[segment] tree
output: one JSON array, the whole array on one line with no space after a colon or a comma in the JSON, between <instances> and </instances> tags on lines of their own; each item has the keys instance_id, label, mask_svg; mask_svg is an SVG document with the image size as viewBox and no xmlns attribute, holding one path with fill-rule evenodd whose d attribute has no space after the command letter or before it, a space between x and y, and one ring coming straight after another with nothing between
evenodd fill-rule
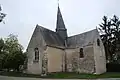
<instances>
[{"instance_id":1,"label":"tree","mask_svg":"<svg viewBox=\"0 0 120 80\"><path fill-rule=\"evenodd\" d=\"M5 62L4 67L8 69L8 72L11 68L12 69L15 71L20 71L21 67L23 67L26 56L25 53L24 55L22 51L17 51L13 53L7 55L6 58Z\"/></svg>"},{"instance_id":2,"label":"tree","mask_svg":"<svg viewBox=\"0 0 120 80\"><path fill-rule=\"evenodd\" d=\"M2 11L1 4L0 6L0 22L2 22L2 20L4 24L3 18L4 19L6 15L6 14L1 12Z\"/></svg>"},{"instance_id":3,"label":"tree","mask_svg":"<svg viewBox=\"0 0 120 80\"><path fill-rule=\"evenodd\" d=\"M120 29L119 24L120 26L120 21L118 17L115 15L114 15L112 19L108 19L107 16L104 16L103 18L103 22L100 24L98 25L101 27L98 28L100 32L101 38L103 42L105 48L106 58L107 60L112 61L114 60L117 52L120 51L120 35L119 37L120 33Z\"/></svg>"},{"instance_id":4,"label":"tree","mask_svg":"<svg viewBox=\"0 0 120 80\"><path fill-rule=\"evenodd\" d=\"M0 42L0 54L2 54L4 47L4 41L1 37Z\"/></svg>"},{"instance_id":5,"label":"tree","mask_svg":"<svg viewBox=\"0 0 120 80\"><path fill-rule=\"evenodd\" d=\"M4 54L4 41L1 37L0 42L0 71L2 68L2 62Z\"/></svg>"},{"instance_id":6,"label":"tree","mask_svg":"<svg viewBox=\"0 0 120 80\"><path fill-rule=\"evenodd\" d=\"M19 71L21 66L23 66L26 56L26 54L24 54L22 50L23 50L23 48L19 43L17 38L18 37L12 34L11 34L8 36L9 37L4 40L5 45L4 46L5 50L4 48L5 56L3 56L2 64L4 69L8 69L6 70L10 71L8 70L13 69L15 71Z\"/></svg>"},{"instance_id":7,"label":"tree","mask_svg":"<svg viewBox=\"0 0 120 80\"><path fill-rule=\"evenodd\" d=\"M21 44L19 44L18 40L16 35L11 34L8 36L9 37L5 39L5 43L6 51L9 53L13 53L14 52L23 50L23 48Z\"/></svg>"},{"instance_id":8,"label":"tree","mask_svg":"<svg viewBox=\"0 0 120 80\"><path fill-rule=\"evenodd\" d=\"M112 61L116 63L117 62L117 63L120 63L119 61L120 61L120 57L119 58L120 54L118 54L120 52L120 21L119 18L115 14L112 19L111 19L112 23L111 25L113 29L112 29L112 33L113 33L114 37L113 37L113 40L112 43L113 43L114 55L113 56L115 56L113 57L115 59ZM114 57L115 57L115 58Z\"/></svg>"},{"instance_id":9,"label":"tree","mask_svg":"<svg viewBox=\"0 0 120 80\"><path fill-rule=\"evenodd\" d=\"M112 19L111 19L113 23L112 24L111 26L113 27L112 32L114 36L114 41L113 42L115 50L115 52L120 51L120 45L119 47L120 41L120 20L119 19L115 14Z\"/></svg>"},{"instance_id":10,"label":"tree","mask_svg":"<svg viewBox=\"0 0 120 80\"><path fill-rule=\"evenodd\" d=\"M110 59L112 58L112 54L110 50L111 44L110 40L111 36L111 28L110 30L111 21L108 20L107 16L104 16L103 18L103 22L100 24L98 25L101 27L97 28L100 30L101 38L105 47L105 52L107 56L106 55L107 61L110 57ZM108 56L109 56L109 57L108 57Z\"/></svg>"}]
</instances>

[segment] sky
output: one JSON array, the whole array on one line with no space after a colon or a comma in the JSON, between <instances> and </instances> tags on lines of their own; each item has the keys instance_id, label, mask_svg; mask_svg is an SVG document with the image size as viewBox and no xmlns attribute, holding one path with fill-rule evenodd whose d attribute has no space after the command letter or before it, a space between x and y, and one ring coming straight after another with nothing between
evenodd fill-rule
<instances>
[{"instance_id":1,"label":"sky","mask_svg":"<svg viewBox=\"0 0 120 80\"><path fill-rule=\"evenodd\" d=\"M4 20L6 24L0 23L0 37L6 38L4 37L6 37L10 34L18 35L18 37L20 44L22 44L24 48L24 50L26 49L30 40L36 25L39 24L39 25L49 29L55 31L56 25L57 14L58 0L0 0L0 4L2 5L2 12L6 13L7 15ZM82 33L96 28L96 26L102 22L102 17L105 15L109 17L110 19L114 14L117 15L119 18L120 14L120 0L59 0L59 4L60 8L68 33L69 36Z\"/></svg>"}]
</instances>

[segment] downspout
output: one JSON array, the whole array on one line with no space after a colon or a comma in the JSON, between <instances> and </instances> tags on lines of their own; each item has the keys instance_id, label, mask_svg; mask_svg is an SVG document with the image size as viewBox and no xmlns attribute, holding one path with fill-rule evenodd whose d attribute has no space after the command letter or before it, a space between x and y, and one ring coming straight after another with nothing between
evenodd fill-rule
<instances>
[{"instance_id":1,"label":"downspout","mask_svg":"<svg viewBox=\"0 0 120 80\"><path fill-rule=\"evenodd\" d=\"M65 50L65 73L66 71L67 73L67 55ZM65 49L67 48L67 40L65 38Z\"/></svg>"}]
</instances>

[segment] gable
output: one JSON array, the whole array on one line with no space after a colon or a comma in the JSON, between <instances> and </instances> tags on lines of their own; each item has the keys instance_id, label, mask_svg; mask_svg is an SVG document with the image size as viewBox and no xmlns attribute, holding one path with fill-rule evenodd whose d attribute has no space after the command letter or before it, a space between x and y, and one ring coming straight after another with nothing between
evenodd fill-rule
<instances>
[{"instance_id":1,"label":"gable","mask_svg":"<svg viewBox=\"0 0 120 80\"><path fill-rule=\"evenodd\" d=\"M36 25L36 27L34 31L30 41L28 45L28 47L35 46L33 45L38 45L38 43L44 42L45 45L54 46L59 46L57 47L61 46L64 47L64 42L60 36L55 32L48 29L42 27L38 25ZM34 43L37 41L37 44ZM42 40L41 41L41 39L42 39ZM42 43L42 45L43 45L43 44Z\"/></svg>"},{"instance_id":2,"label":"gable","mask_svg":"<svg viewBox=\"0 0 120 80\"><path fill-rule=\"evenodd\" d=\"M27 49L30 48L34 48L40 46L44 46L45 44L45 42L42 35L40 33L39 27L36 26L30 40L28 45Z\"/></svg>"}]
</instances>

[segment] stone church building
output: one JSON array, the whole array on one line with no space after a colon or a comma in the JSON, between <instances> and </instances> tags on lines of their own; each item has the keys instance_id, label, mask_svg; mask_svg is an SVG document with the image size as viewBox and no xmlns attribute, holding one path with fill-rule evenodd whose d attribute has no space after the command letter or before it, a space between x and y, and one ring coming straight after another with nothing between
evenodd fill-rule
<instances>
[{"instance_id":1,"label":"stone church building","mask_svg":"<svg viewBox=\"0 0 120 80\"><path fill-rule=\"evenodd\" d=\"M92 30L84 33L71 36L68 36L67 34L67 30L64 23L61 12L60 13L60 9L58 6L57 18L56 27L56 31L53 31L43 27L39 25L36 25L36 27L34 31L30 41L27 48L27 60L28 58L27 65L27 73L36 74L42 74L54 72L65 72L63 71L71 72L88 73L97 74L101 74L105 72L106 72L106 60L104 48L103 44L100 38L100 36L97 30L97 29Z\"/></svg>"}]
</instances>

